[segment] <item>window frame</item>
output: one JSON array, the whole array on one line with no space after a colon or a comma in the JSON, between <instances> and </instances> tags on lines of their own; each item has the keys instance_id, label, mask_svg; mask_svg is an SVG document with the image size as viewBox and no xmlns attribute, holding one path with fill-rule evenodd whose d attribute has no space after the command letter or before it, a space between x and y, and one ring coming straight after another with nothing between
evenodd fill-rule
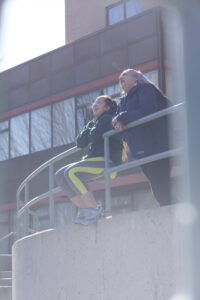
<instances>
[{"instance_id":1,"label":"window frame","mask_svg":"<svg viewBox=\"0 0 200 300\"><path fill-rule=\"evenodd\" d=\"M11 122L12 118L19 116L24 114L24 113L24 112L16 115L7 119L0 121L2 122L7 121L8 125L6 129L1 130L0 132L8 132L8 150L9 152L8 159L0 160L0 162L6 161L27 155L31 155L38 152L56 149L56 148L66 146L64 145L70 146L74 144L75 140L74 141L74 142L61 145L57 145L57 146L53 144L53 136L54 132L53 131L54 125L53 108L54 104L64 101L66 101L72 98L73 98L74 104L74 118L75 118L74 122L75 126L74 130L75 138L77 137L79 125L78 127L78 109L85 107L86 107L90 104L79 104L78 106L78 98L87 94L94 93L98 91L100 94L96 96L99 96L104 95L105 89L110 87L111 86L119 85L118 80L114 80L114 81L86 91L82 93L78 93L69 97L63 99L61 98L58 100L52 103L47 104L43 106L27 111L28 115L29 123L29 132L28 136L29 140L29 152L26 154L18 155L13 157L11 154L12 149L11 148ZM50 138L51 142L51 146L42 150L32 151L31 152L32 147L31 142L32 142L31 135L32 127L31 116L32 112L41 108L43 108L47 107L50 106L50 121L51 125L50 132L51 136ZM142 72L146 75L146 73L157 72L157 77L159 77L159 69L157 68L153 68ZM118 101L121 95L120 91L117 92L119 93L113 94L108 93L108 96L109 95L114 98ZM157 82L157 84L154 82L157 86L159 86L159 82Z\"/></svg>"},{"instance_id":2,"label":"window frame","mask_svg":"<svg viewBox=\"0 0 200 300\"><path fill-rule=\"evenodd\" d=\"M119 1L113 4L106 7L106 26L109 27L113 26L117 24L119 24L129 19L130 18L135 16L136 15L127 18L126 7L126 3L129 1L127 0L123 0ZM120 21L110 25L109 22L109 10L116 6L121 5L119 4L123 4L123 20ZM142 8L141 11L142 13Z\"/></svg>"}]
</instances>

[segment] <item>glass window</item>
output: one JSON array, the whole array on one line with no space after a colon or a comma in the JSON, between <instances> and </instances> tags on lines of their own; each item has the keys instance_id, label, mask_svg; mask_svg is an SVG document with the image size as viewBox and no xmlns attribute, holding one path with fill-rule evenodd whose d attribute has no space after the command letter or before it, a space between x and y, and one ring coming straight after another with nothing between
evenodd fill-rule
<instances>
[{"instance_id":1,"label":"glass window","mask_svg":"<svg viewBox=\"0 0 200 300\"><path fill-rule=\"evenodd\" d=\"M9 142L8 131L6 132L0 133L0 161L5 160L9 158Z\"/></svg>"},{"instance_id":2,"label":"glass window","mask_svg":"<svg viewBox=\"0 0 200 300\"><path fill-rule=\"evenodd\" d=\"M76 133L80 133L86 123L87 124L91 119L92 121L93 115L93 114L91 106L87 107L86 105L85 107L79 108L77 111L77 130L78 132Z\"/></svg>"},{"instance_id":3,"label":"glass window","mask_svg":"<svg viewBox=\"0 0 200 300\"><path fill-rule=\"evenodd\" d=\"M58 146L71 143L74 142L75 138L75 103L74 98L71 98L57 103L53 105L53 146Z\"/></svg>"},{"instance_id":4,"label":"glass window","mask_svg":"<svg viewBox=\"0 0 200 300\"><path fill-rule=\"evenodd\" d=\"M85 105L91 105L94 100L100 95L100 90L97 90L93 91L89 93L81 95L77 97L77 106L79 107Z\"/></svg>"},{"instance_id":5,"label":"glass window","mask_svg":"<svg viewBox=\"0 0 200 300\"><path fill-rule=\"evenodd\" d=\"M0 122L0 132L4 130L8 130L8 121L6 120L7 121Z\"/></svg>"},{"instance_id":6,"label":"glass window","mask_svg":"<svg viewBox=\"0 0 200 300\"><path fill-rule=\"evenodd\" d=\"M8 125L8 121L2 121L4 122L0 122L0 161L5 160L9 158L9 136Z\"/></svg>"},{"instance_id":7,"label":"glass window","mask_svg":"<svg viewBox=\"0 0 200 300\"><path fill-rule=\"evenodd\" d=\"M93 115L91 105L96 98L100 95L100 90L97 90L90 93L82 95L77 97L77 129L78 133L83 129L84 125L88 123L93 117Z\"/></svg>"},{"instance_id":8,"label":"glass window","mask_svg":"<svg viewBox=\"0 0 200 300\"><path fill-rule=\"evenodd\" d=\"M28 154L29 152L29 113L25 113L18 116L11 118L10 126L11 142L11 157L16 157L22 155Z\"/></svg>"},{"instance_id":9,"label":"glass window","mask_svg":"<svg viewBox=\"0 0 200 300\"><path fill-rule=\"evenodd\" d=\"M120 86L119 83L117 83L112 85L111 85L104 88L103 89L103 94L115 97L116 96L118 96L121 92Z\"/></svg>"},{"instance_id":10,"label":"glass window","mask_svg":"<svg viewBox=\"0 0 200 300\"><path fill-rule=\"evenodd\" d=\"M124 20L124 4L122 3L120 4L119 4L113 7L110 7L108 10L108 25L112 25Z\"/></svg>"},{"instance_id":11,"label":"glass window","mask_svg":"<svg viewBox=\"0 0 200 300\"><path fill-rule=\"evenodd\" d=\"M48 106L35 110L31 112L31 152L39 151L50 148L51 146L51 106Z\"/></svg>"},{"instance_id":12,"label":"glass window","mask_svg":"<svg viewBox=\"0 0 200 300\"><path fill-rule=\"evenodd\" d=\"M128 0L125 5L126 5L126 18L129 18L135 15L136 15L141 12L141 1L139 0Z\"/></svg>"},{"instance_id":13,"label":"glass window","mask_svg":"<svg viewBox=\"0 0 200 300\"><path fill-rule=\"evenodd\" d=\"M158 70L152 70L152 71L144 73L145 76L151 81L153 81L151 82L157 86L158 86Z\"/></svg>"}]
</instances>

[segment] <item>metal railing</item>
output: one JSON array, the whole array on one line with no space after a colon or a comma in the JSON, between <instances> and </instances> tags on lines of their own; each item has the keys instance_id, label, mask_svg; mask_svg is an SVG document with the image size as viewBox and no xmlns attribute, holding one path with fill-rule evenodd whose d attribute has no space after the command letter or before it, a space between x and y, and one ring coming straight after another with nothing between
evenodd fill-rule
<instances>
[{"instance_id":1,"label":"metal railing","mask_svg":"<svg viewBox=\"0 0 200 300\"><path fill-rule=\"evenodd\" d=\"M10 237L15 235L17 233L15 232L11 232L7 234L1 238L0 239L0 243L1 243L10 238Z\"/></svg>"},{"instance_id":2,"label":"metal railing","mask_svg":"<svg viewBox=\"0 0 200 300\"><path fill-rule=\"evenodd\" d=\"M60 190L60 188L54 188L54 163L81 150L81 149L74 147L54 157L43 164L39 167L33 172L22 182L17 191L17 228L18 236L24 236L39 230L39 218L37 214L30 207L34 205L39 201L45 198L49 197L49 210L50 222L49 227L51 228L55 226L54 217L55 213L54 208L54 194ZM111 211L111 196L110 177L110 173L114 172L118 172L124 170L167 157L178 155L182 149L175 149L160 153L136 160L131 161L114 167L109 167L109 163L110 159L109 154L109 138L114 135L120 132L116 130L110 130L103 135L104 139L105 159L105 170L103 176L105 176L105 215L108 215ZM46 168L49 168L49 190L46 192L30 200L29 199L29 184L32 179ZM180 103L164 110L149 115L131 123L129 123L123 131L137 126L180 110L183 106L183 103ZM30 214L34 220L35 228L29 228L30 218ZM20 197L21 193L24 189L24 202Z\"/></svg>"},{"instance_id":3,"label":"metal railing","mask_svg":"<svg viewBox=\"0 0 200 300\"><path fill-rule=\"evenodd\" d=\"M7 234L1 238L0 239L0 246L2 247L6 245L7 249L8 247L7 252L10 253L11 251L11 247L14 242L15 241L17 232L11 232ZM12 240L9 239L13 238L12 239ZM8 245L6 244L7 242L8 244Z\"/></svg>"}]
</instances>

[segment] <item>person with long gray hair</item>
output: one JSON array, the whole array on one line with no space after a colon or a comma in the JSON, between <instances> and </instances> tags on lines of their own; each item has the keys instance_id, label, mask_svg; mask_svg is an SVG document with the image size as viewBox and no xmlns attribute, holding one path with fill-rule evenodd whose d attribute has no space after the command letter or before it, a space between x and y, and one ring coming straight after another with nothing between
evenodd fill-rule
<instances>
[{"instance_id":1,"label":"person with long gray hair","mask_svg":"<svg viewBox=\"0 0 200 300\"><path fill-rule=\"evenodd\" d=\"M170 101L166 97L155 85L146 78L142 72L132 69L128 69L123 71L119 77L119 82L123 91L123 95L118 106L117 113L112 122L116 130L123 130L127 124L131 122L166 108L170 105ZM137 159L149 156L158 153L166 151L169 149L168 117L166 116L154 120L124 131L123 134L123 138L128 145L133 158ZM150 184L154 196L161 206L163 205L167 205L173 202L172 200L170 184L170 171L171 167L169 158L163 159L141 165L141 169L146 176Z\"/></svg>"}]
</instances>

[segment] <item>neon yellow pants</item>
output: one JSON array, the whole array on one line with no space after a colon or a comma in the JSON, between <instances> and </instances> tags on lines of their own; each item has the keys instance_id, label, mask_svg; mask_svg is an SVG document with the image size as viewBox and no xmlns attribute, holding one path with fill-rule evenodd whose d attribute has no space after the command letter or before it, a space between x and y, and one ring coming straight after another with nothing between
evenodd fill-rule
<instances>
[{"instance_id":1,"label":"neon yellow pants","mask_svg":"<svg viewBox=\"0 0 200 300\"><path fill-rule=\"evenodd\" d=\"M104 172L105 166L104 157L94 157L92 158L87 158L84 160L79 161L63 167L56 172L56 179L57 185L61 187L64 192L66 193L69 198L71 198L78 195L82 195L86 194L89 190L89 186L88 186L87 182L95 178L96 178L96 176L100 175ZM117 173L115 172L110 174L110 178L112 179L116 177ZM111 166L113 165L111 161Z\"/></svg>"}]
</instances>

